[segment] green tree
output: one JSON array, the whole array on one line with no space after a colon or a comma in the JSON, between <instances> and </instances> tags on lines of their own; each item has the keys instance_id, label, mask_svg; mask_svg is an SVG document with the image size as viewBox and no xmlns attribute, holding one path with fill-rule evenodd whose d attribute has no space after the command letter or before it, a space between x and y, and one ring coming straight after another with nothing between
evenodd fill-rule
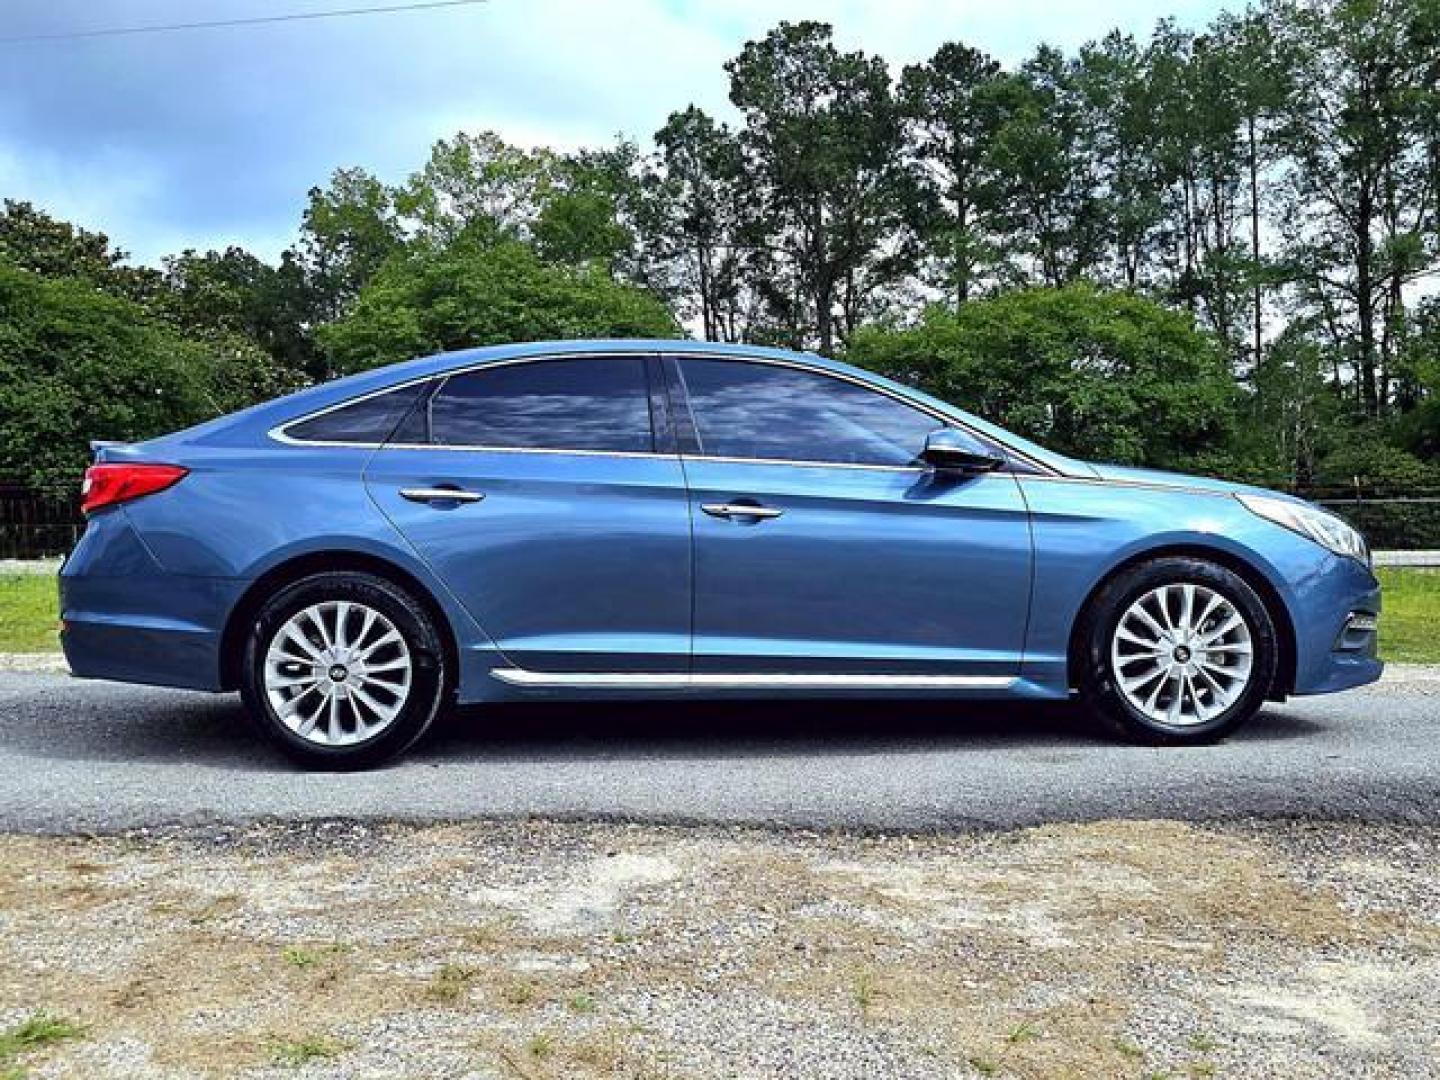
<instances>
[{"instance_id":1,"label":"green tree","mask_svg":"<svg viewBox=\"0 0 1440 1080\"><path fill-rule=\"evenodd\" d=\"M231 247L222 252L184 252L164 260L165 291L153 306L188 336L212 340L227 338L248 340L271 356L277 369L291 373L295 379L325 377L327 373L313 340L310 324L313 313L313 299L303 271L291 251L284 252L279 266L272 266L242 248Z\"/></svg>"},{"instance_id":2,"label":"green tree","mask_svg":"<svg viewBox=\"0 0 1440 1080\"><path fill-rule=\"evenodd\" d=\"M45 277L71 277L83 279L111 294L144 302L154 297L160 288L160 276L152 269L126 265L127 253L113 246L106 235L80 228L54 218L27 202L6 199L0 207L0 260Z\"/></svg>"},{"instance_id":3,"label":"green tree","mask_svg":"<svg viewBox=\"0 0 1440 1080\"><path fill-rule=\"evenodd\" d=\"M932 278L959 305L967 301L995 263L993 216L998 208L1003 181L995 159L995 140L1013 98L1013 84L1004 75L998 62L986 54L956 41L942 45L927 63L905 68L898 92L907 127L907 139L919 170L918 192L909 218L921 234L925 251L937 269Z\"/></svg>"},{"instance_id":4,"label":"green tree","mask_svg":"<svg viewBox=\"0 0 1440 1080\"><path fill-rule=\"evenodd\" d=\"M1106 233L1104 207L1091 180L1090 118L1077 92L1072 68L1058 51L1044 46L1012 76L1013 102L996 137L996 165L1004 177L1002 226L1007 258L1023 279L1060 287L1093 272L1101 263Z\"/></svg>"},{"instance_id":5,"label":"green tree","mask_svg":"<svg viewBox=\"0 0 1440 1080\"><path fill-rule=\"evenodd\" d=\"M505 234L526 239L557 181L560 158L549 150L528 151L508 143L491 131L474 134L462 132L451 139L436 141L427 162L394 197L397 208L412 224L412 232L422 240L440 247L454 241L473 224L486 221Z\"/></svg>"},{"instance_id":6,"label":"green tree","mask_svg":"<svg viewBox=\"0 0 1440 1080\"><path fill-rule=\"evenodd\" d=\"M345 311L388 259L405 249L405 233L395 205L395 192L362 168L336 170L327 187L311 189L301 223L298 255L317 320L335 319Z\"/></svg>"},{"instance_id":7,"label":"green tree","mask_svg":"<svg viewBox=\"0 0 1440 1080\"><path fill-rule=\"evenodd\" d=\"M649 209L641 230L648 260L660 266L666 291L675 296L683 314L698 321L702 337L708 340L737 341L746 339L757 317L753 281L758 280L757 264L766 261L766 252L753 249L747 242L750 188L739 141L729 128L694 106L672 114L655 136L657 160L644 176L644 198Z\"/></svg>"},{"instance_id":8,"label":"green tree","mask_svg":"<svg viewBox=\"0 0 1440 1080\"><path fill-rule=\"evenodd\" d=\"M1266 292L1280 281L1264 252L1262 223L1265 215L1265 177L1277 164L1281 148L1276 133L1294 92L1291 58L1271 29L1271 20L1252 10L1240 16L1221 14L1213 29L1215 48L1221 59L1224 90L1240 120L1247 221L1248 261L1244 271L1249 283L1249 345L1251 363L1258 365L1263 359Z\"/></svg>"},{"instance_id":9,"label":"green tree","mask_svg":"<svg viewBox=\"0 0 1440 1080\"><path fill-rule=\"evenodd\" d=\"M782 323L793 337L811 337L828 354L863 320L876 314L875 301L909 268L909 252L899 245L905 172L901 155L901 121L884 59L859 52L842 52L833 44L831 27L818 22L782 23L759 41L751 41L726 67L731 79L730 98L746 119L741 139L755 212L750 242L771 246L780 274L769 283ZM772 291L777 280L791 286L789 293Z\"/></svg>"},{"instance_id":10,"label":"green tree","mask_svg":"<svg viewBox=\"0 0 1440 1080\"><path fill-rule=\"evenodd\" d=\"M633 143L623 142L602 150L585 150L559 158L554 167L554 180L542 199L531 231L538 254L549 261L570 265L593 264L616 273L638 272L632 252L636 239L628 219L636 213L639 179L638 151Z\"/></svg>"},{"instance_id":11,"label":"green tree","mask_svg":"<svg viewBox=\"0 0 1440 1080\"><path fill-rule=\"evenodd\" d=\"M1131 289L1155 283L1163 208L1162 195L1164 180L1157 126L1162 104L1161 82L1156 77L1151 54L1129 36L1114 31L1096 43L1082 47L1060 84L1074 103L1060 113L1078 118L1078 131L1068 151L1079 166L1074 197L1084 214L1078 224L1096 226L1099 245L1088 273Z\"/></svg>"},{"instance_id":12,"label":"green tree","mask_svg":"<svg viewBox=\"0 0 1440 1080\"><path fill-rule=\"evenodd\" d=\"M508 342L589 337L673 337L678 330L666 307L648 292L617 282L600 267L572 267L546 263L525 243L500 235L491 227L475 227L444 250L421 249L387 263L344 318L319 330L320 338L339 371L355 371L437 351Z\"/></svg>"},{"instance_id":13,"label":"green tree","mask_svg":"<svg viewBox=\"0 0 1440 1080\"><path fill-rule=\"evenodd\" d=\"M1437 99L1433 78L1437 43L1433 0L1276 0L1270 10L1296 61L1295 93L1280 135L1287 160L1284 208L1291 238L1286 255L1305 304L1316 311L1332 345L1354 370L1355 404L1363 415L1377 419L1388 411L1394 366L1404 324L1407 287L1440 266L1440 240L1432 201L1434 152L1428 129Z\"/></svg>"},{"instance_id":14,"label":"green tree","mask_svg":"<svg viewBox=\"0 0 1440 1080\"><path fill-rule=\"evenodd\" d=\"M853 336L846 358L920 387L1055 449L1093 459L1162 466L1184 466L1196 454L1223 445L1233 429L1236 392L1220 348L1185 315L1130 293L1102 291L1086 283L1059 288L1030 288L972 301L956 311L937 305L927 308L918 325L907 328L866 327Z\"/></svg>"},{"instance_id":15,"label":"green tree","mask_svg":"<svg viewBox=\"0 0 1440 1080\"><path fill-rule=\"evenodd\" d=\"M73 488L88 461L88 439L136 440L151 437L207 418L255 400L251 393L269 394L270 387L255 387L253 367L267 365L269 358L253 347L221 350L187 340L151 318L134 302L98 291L91 282L79 277L46 277L0 262L0 473L39 486Z\"/></svg>"},{"instance_id":16,"label":"green tree","mask_svg":"<svg viewBox=\"0 0 1440 1080\"><path fill-rule=\"evenodd\" d=\"M1299 325L1290 328L1272 343L1252 372L1253 393L1247 404L1247 423L1243 430L1243 442L1254 448L1254 455L1273 464L1279 477L1292 486L1302 486L1315 481L1321 456L1328 448L1328 434L1335 429L1340 404L1327 378L1327 364L1322 346Z\"/></svg>"}]
</instances>

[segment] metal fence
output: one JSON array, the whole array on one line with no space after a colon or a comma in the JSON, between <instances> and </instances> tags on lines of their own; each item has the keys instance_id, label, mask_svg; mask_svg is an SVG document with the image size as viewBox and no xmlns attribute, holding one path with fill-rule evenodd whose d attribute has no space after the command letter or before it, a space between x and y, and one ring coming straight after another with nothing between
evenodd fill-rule
<instances>
[{"instance_id":1,"label":"metal fence","mask_svg":"<svg viewBox=\"0 0 1440 1080\"><path fill-rule=\"evenodd\" d=\"M84 528L84 522L79 510L79 487L72 487L66 490L36 490L0 483L0 558L27 559L63 556L73 548Z\"/></svg>"},{"instance_id":2,"label":"metal fence","mask_svg":"<svg viewBox=\"0 0 1440 1080\"><path fill-rule=\"evenodd\" d=\"M1402 493L1350 488L1305 489L1296 493L1326 506L1350 521L1365 534L1373 549L1402 550L1440 549L1440 490ZM38 491L0 482L0 559L30 559L63 556L73 548L85 526L79 510L79 487Z\"/></svg>"}]
</instances>

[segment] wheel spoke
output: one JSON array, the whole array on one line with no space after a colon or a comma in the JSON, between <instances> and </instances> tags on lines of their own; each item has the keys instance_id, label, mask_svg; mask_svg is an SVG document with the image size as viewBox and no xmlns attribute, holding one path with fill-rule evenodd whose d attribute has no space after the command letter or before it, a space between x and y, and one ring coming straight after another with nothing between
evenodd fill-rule
<instances>
[{"instance_id":1,"label":"wheel spoke","mask_svg":"<svg viewBox=\"0 0 1440 1080\"><path fill-rule=\"evenodd\" d=\"M306 686L312 686L319 683L320 676L313 674L298 676L290 676L278 675L267 679L267 685L273 688L288 688Z\"/></svg>"},{"instance_id":2,"label":"wheel spoke","mask_svg":"<svg viewBox=\"0 0 1440 1080\"><path fill-rule=\"evenodd\" d=\"M1163 677L1166 673L1166 669L1157 666L1151 670L1139 676L1127 679L1122 678L1121 683L1125 690L1132 693L1150 684L1153 680Z\"/></svg>"},{"instance_id":3,"label":"wheel spoke","mask_svg":"<svg viewBox=\"0 0 1440 1080\"><path fill-rule=\"evenodd\" d=\"M1205 652L1212 654L1218 653L1249 656L1253 651L1251 645L1247 642L1235 642L1231 643L1214 643L1205 647Z\"/></svg>"},{"instance_id":4,"label":"wheel spoke","mask_svg":"<svg viewBox=\"0 0 1440 1080\"><path fill-rule=\"evenodd\" d=\"M1138 646L1142 649L1152 652L1161 652L1157 640L1153 638L1145 638L1135 633L1122 624L1117 630L1117 635L1119 639Z\"/></svg>"},{"instance_id":5,"label":"wheel spoke","mask_svg":"<svg viewBox=\"0 0 1440 1080\"><path fill-rule=\"evenodd\" d=\"M305 656L317 663L324 663L325 659L323 655L293 621L283 628L277 643L281 641L297 645L302 651Z\"/></svg>"},{"instance_id":6,"label":"wheel spoke","mask_svg":"<svg viewBox=\"0 0 1440 1080\"><path fill-rule=\"evenodd\" d=\"M1162 675L1167 675L1156 681L1150 693L1145 700L1144 705L1144 711L1148 713L1153 713L1157 706L1160 695L1163 691L1168 681L1168 673L1162 672Z\"/></svg>"},{"instance_id":7,"label":"wheel spoke","mask_svg":"<svg viewBox=\"0 0 1440 1080\"><path fill-rule=\"evenodd\" d=\"M1223 705L1228 697L1228 692L1215 677L1210 669L1210 665L1202 664L1197 669L1197 675L1207 683L1211 690L1212 698Z\"/></svg>"},{"instance_id":8,"label":"wheel spoke","mask_svg":"<svg viewBox=\"0 0 1440 1080\"><path fill-rule=\"evenodd\" d=\"M398 705L385 705L379 702L368 693L366 689L358 687L352 689L351 694L362 702L382 721L390 721L398 711Z\"/></svg>"},{"instance_id":9,"label":"wheel spoke","mask_svg":"<svg viewBox=\"0 0 1440 1080\"><path fill-rule=\"evenodd\" d=\"M1181 708L1183 704L1183 673L1176 669L1167 681L1175 683L1175 689L1170 701L1167 713L1167 721L1173 725L1179 721L1181 714Z\"/></svg>"},{"instance_id":10,"label":"wheel spoke","mask_svg":"<svg viewBox=\"0 0 1440 1080\"><path fill-rule=\"evenodd\" d=\"M296 733L302 736L308 736L313 730L319 717L326 707L326 696L322 695L314 710L307 716L303 714L298 703L312 691L305 691L290 700L289 704L295 707L283 717L288 720L300 716L300 724L292 726Z\"/></svg>"},{"instance_id":11,"label":"wheel spoke","mask_svg":"<svg viewBox=\"0 0 1440 1080\"><path fill-rule=\"evenodd\" d=\"M308 609L305 613L316 629L321 640L324 652L328 652L333 649L334 643L329 631L324 622L324 610L322 605Z\"/></svg>"},{"instance_id":12,"label":"wheel spoke","mask_svg":"<svg viewBox=\"0 0 1440 1080\"><path fill-rule=\"evenodd\" d=\"M390 629L367 648L361 655L361 659L367 659L385 646L403 642L397 631Z\"/></svg>"},{"instance_id":13,"label":"wheel spoke","mask_svg":"<svg viewBox=\"0 0 1440 1080\"><path fill-rule=\"evenodd\" d=\"M1215 642L1223 638L1236 629L1245 625L1238 613L1233 613L1219 628L1204 636L1201 640L1201 646L1209 648Z\"/></svg>"},{"instance_id":14,"label":"wheel spoke","mask_svg":"<svg viewBox=\"0 0 1440 1080\"><path fill-rule=\"evenodd\" d=\"M1202 723L1209 719L1209 714L1201 699L1197 688L1191 675L1187 672L1184 676L1184 683L1189 698L1193 705L1196 718Z\"/></svg>"},{"instance_id":15,"label":"wheel spoke","mask_svg":"<svg viewBox=\"0 0 1440 1080\"><path fill-rule=\"evenodd\" d=\"M344 649L348 647L349 642L346 632L346 624L349 617L351 605L347 602L341 601L336 605L335 646L339 649Z\"/></svg>"},{"instance_id":16,"label":"wheel spoke","mask_svg":"<svg viewBox=\"0 0 1440 1080\"><path fill-rule=\"evenodd\" d=\"M1177 627L1171 612L1171 589L1166 586L1154 593L1161 622L1165 629L1167 636L1172 636Z\"/></svg>"},{"instance_id":17,"label":"wheel spoke","mask_svg":"<svg viewBox=\"0 0 1440 1080\"><path fill-rule=\"evenodd\" d=\"M383 662L376 665L366 665L365 672L367 678L377 673L401 670L407 672L411 669L408 659L403 658Z\"/></svg>"},{"instance_id":18,"label":"wheel spoke","mask_svg":"<svg viewBox=\"0 0 1440 1080\"><path fill-rule=\"evenodd\" d=\"M377 619L376 611L367 607L365 609L361 628L354 641L355 648L362 656L366 654L366 647L365 642L371 631Z\"/></svg>"},{"instance_id":19,"label":"wheel spoke","mask_svg":"<svg viewBox=\"0 0 1440 1080\"><path fill-rule=\"evenodd\" d=\"M1224 599L1218 594L1212 593L1208 602L1199 617L1195 621L1194 626L1197 633L1202 631L1217 608L1225 605Z\"/></svg>"},{"instance_id":20,"label":"wheel spoke","mask_svg":"<svg viewBox=\"0 0 1440 1080\"><path fill-rule=\"evenodd\" d=\"M1154 632L1156 642L1169 636L1169 631L1147 611L1141 603L1137 603L1132 608L1129 614L1139 619Z\"/></svg>"},{"instance_id":21,"label":"wheel spoke","mask_svg":"<svg viewBox=\"0 0 1440 1080\"><path fill-rule=\"evenodd\" d=\"M348 701L355 724L356 737L363 737L369 727L359 703L359 694L357 688L352 688L348 697Z\"/></svg>"}]
</instances>

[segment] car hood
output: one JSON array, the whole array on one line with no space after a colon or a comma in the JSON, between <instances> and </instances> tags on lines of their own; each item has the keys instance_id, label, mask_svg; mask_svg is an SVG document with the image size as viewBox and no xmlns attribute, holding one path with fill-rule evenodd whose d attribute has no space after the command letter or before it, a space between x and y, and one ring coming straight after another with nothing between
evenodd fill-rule
<instances>
[{"instance_id":1,"label":"car hood","mask_svg":"<svg viewBox=\"0 0 1440 1080\"><path fill-rule=\"evenodd\" d=\"M1134 483L1193 491L1203 491L1221 494L1253 494L1304 502L1289 495L1256 486L1217 479L1149 469L1107 464L1093 464L1092 468L1101 479L1124 483Z\"/></svg>"}]
</instances>

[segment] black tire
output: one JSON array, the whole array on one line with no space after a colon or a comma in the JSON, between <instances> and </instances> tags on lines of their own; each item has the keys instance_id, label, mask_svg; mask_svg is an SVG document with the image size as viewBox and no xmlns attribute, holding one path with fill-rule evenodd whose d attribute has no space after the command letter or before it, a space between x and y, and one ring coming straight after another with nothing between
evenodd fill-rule
<instances>
[{"instance_id":1,"label":"black tire","mask_svg":"<svg viewBox=\"0 0 1440 1080\"><path fill-rule=\"evenodd\" d=\"M440 630L422 605L410 594L385 578L358 572L328 572L311 575L282 588L260 608L245 639L241 673L241 697L250 716L262 734L298 764L308 769L346 771L370 768L397 757L423 736L436 719L448 699L450 680ZM368 607L388 620L403 639L410 659L410 683L399 712L376 735L345 745L322 745L291 730L273 708L265 682L265 657L275 636L292 617L314 605L333 601L346 601Z\"/></svg>"},{"instance_id":2,"label":"black tire","mask_svg":"<svg viewBox=\"0 0 1440 1080\"><path fill-rule=\"evenodd\" d=\"M1243 578L1223 566L1192 557L1163 557L1128 568L1105 584L1086 609L1078 626L1075 653L1076 681L1084 704L1099 722L1116 734L1131 741L1152 745L1193 745L1218 742L1256 714L1266 700L1275 677L1279 655L1277 632L1270 614L1260 596ZM1159 722L1131 703L1118 685L1110 648L1124 613L1139 599L1162 585L1200 585L1222 596L1244 620L1250 633L1251 657L1250 681L1232 704L1204 721L1181 726Z\"/></svg>"}]
</instances>

